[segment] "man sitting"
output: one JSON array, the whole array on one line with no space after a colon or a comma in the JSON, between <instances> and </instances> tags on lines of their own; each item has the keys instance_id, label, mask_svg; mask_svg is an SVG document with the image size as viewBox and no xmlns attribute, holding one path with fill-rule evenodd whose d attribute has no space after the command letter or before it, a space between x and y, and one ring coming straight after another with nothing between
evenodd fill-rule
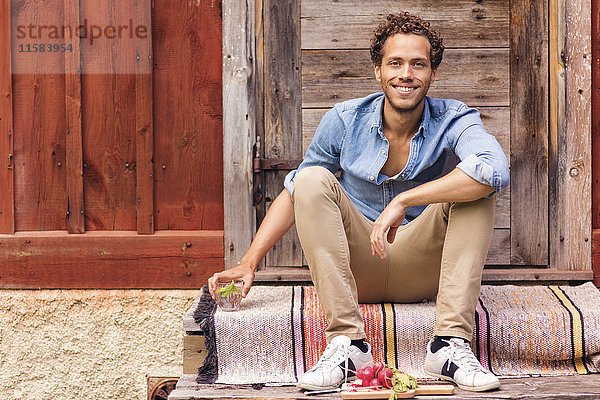
<instances>
[{"instance_id":1,"label":"man sitting","mask_svg":"<svg viewBox=\"0 0 600 400\"><path fill-rule=\"evenodd\" d=\"M237 267L213 275L208 281L212 296L219 280L244 280L243 297L250 290L258 263L278 240L295 224L327 322L326 337L328 344L319 362L299 379L298 388L313 389L337 387L348 377L348 373L372 362L371 350L366 337L358 303L417 302L437 296L434 336L426 348L425 370L433 376L455 382L462 389L478 391L499 388L499 379L482 367L468 346L473 334L475 308L479 296L482 273L494 226L495 194L509 184L508 162L499 144L483 127L478 111L456 100L433 99L426 96L443 56L442 38L425 21L408 13L389 14L376 30L370 47L375 76L383 92L337 104L323 117L301 165L286 177L285 188L273 203L247 253ZM341 169L339 181L333 174Z\"/></svg>"}]
</instances>

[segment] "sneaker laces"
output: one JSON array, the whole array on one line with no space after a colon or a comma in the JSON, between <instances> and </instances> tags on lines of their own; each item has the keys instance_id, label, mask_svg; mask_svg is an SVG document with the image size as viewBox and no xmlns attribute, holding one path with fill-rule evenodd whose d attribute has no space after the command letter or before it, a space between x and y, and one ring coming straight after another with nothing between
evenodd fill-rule
<instances>
[{"instance_id":1,"label":"sneaker laces","mask_svg":"<svg viewBox=\"0 0 600 400\"><path fill-rule=\"evenodd\" d=\"M333 343L327 344L327 346L322 356L318 362L311 370L315 371L319 369L323 369L329 371L331 370L340 364L340 360L339 357L333 357L339 352L337 351L341 352L344 358L344 382L347 383L348 372L349 346L344 346L339 344Z\"/></svg>"},{"instance_id":2,"label":"sneaker laces","mask_svg":"<svg viewBox=\"0 0 600 400\"><path fill-rule=\"evenodd\" d=\"M450 346L450 358L457 361L457 364L461 367L466 369L470 372L481 371L486 372L478 360L473 353L468 343L460 339L451 339L449 340L445 340Z\"/></svg>"}]
</instances>

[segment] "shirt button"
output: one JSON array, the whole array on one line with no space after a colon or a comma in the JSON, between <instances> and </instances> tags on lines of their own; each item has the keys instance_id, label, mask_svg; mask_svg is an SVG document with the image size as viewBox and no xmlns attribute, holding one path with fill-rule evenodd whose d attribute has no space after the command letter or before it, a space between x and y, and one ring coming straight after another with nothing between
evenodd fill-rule
<instances>
[{"instance_id":1,"label":"shirt button","mask_svg":"<svg viewBox=\"0 0 600 400\"><path fill-rule=\"evenodd\" d=\"M374 181L375 177L374 179L374 176L370 176L369 179L372 181Z\"/></svg>"},{"instance_id":2,"label":"shirt button","mask_svg":"<svg viewBox=\"0 0 600 400\"><path fill-rule=\"evenodd\" d=\"M384 150L382 150L382 154L385 155L386 153L386 151Z\"/></svg>"}]
</instances>

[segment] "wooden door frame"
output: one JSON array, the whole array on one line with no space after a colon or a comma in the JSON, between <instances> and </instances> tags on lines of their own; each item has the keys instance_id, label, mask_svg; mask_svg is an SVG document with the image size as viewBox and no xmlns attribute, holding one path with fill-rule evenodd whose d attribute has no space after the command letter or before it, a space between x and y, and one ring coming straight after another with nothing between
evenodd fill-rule
<instances>
[{"instance_id":1,"label":"wooden door frame","mask_svg":"<svg viewBox=\"0 0 600 400\"><path fill-rule=\"evenodd\" d=\"M591 103L591 0L549 0L549 99L550 105L548 157L549 165L549 268L485 269L484 279L492 281L592 280L591 249ZM245 253L253 237L256 227L252 195L253 171L252 161L257 132L257 115L263 115L257 101L258 61L262 56L262 38L259 34L262 21L262 0L246 0L242 3L223 0L223 119L224 149L224 250L225 268L234 267ZM263 279L272 280L298 279L299 275L309 281L309 276L282 270L263 274Z\"/></svg>"}]
</instances>

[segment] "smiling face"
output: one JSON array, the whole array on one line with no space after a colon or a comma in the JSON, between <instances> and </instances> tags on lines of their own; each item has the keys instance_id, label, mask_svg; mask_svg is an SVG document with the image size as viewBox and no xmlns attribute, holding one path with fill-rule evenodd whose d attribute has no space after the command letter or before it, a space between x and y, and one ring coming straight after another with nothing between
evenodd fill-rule
<instances>
[{"instance_id":1,"label":"smiling face","mask_svg":"<svg viewBox=\"0 0 600 400\"><path fill-rule=\"evenodd\" d=\"M374 66L376 79L381 84L386 100L387 105L397 112L411 112L422 108L423 102L431 84L435 79L436 70L432 70L430 59L430 44L427 38L419 35L398 33L388 38L382 50L383 56L381 66Z\"/></svg>"}]
</instances>

